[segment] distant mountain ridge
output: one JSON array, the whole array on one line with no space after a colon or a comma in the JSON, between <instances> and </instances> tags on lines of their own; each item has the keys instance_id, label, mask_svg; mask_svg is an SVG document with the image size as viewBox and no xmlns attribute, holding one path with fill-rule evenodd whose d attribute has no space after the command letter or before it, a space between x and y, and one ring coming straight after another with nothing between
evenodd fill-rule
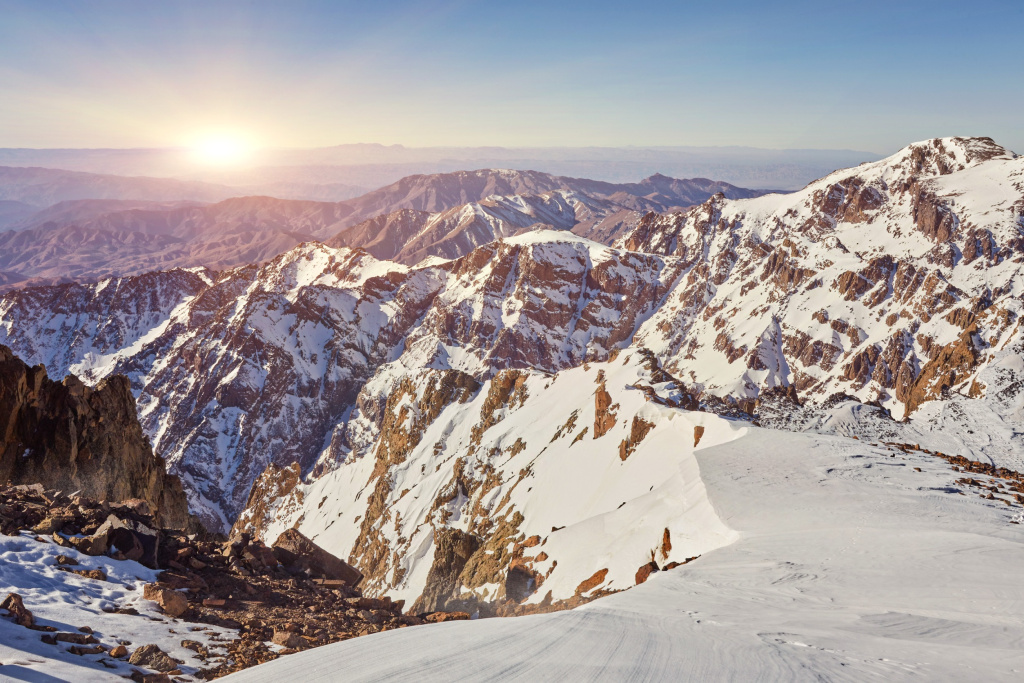
<instances>
[{"instance_id":1,"label":"distant mountain ridge","mask_svg":"<svg viewBox=\"0 0 1024 683\"><path fill-rule=\"evenodd\" d=\"M163 178L120 176L36 167L0 167L0 199L17 201L43 208L65 201L83 199L126 199L156 201L170 201L189 200L206 202L222 200L238 193L231 188L206 183Z\"/></svg>"},{"instance_id":2,"label":"distant mountain ridge","mask_svg":"<svg viewBox=\"0 0 1024 683\"><path fill-rule=\"evenodd\" d=\"M414 176L345 202L320 202L259 196L230 198L213 204L184 201L154 201L101 199L64 201L18 222L21 231L0 233L0 269L11 273L3 287L54 282L67 279L88 280L174 268L205 267L218 270L265 261L307 240L328 240L331 244L365 248L379 258L395 258L411 264L427 256L458 257L483 243L530 229L546 228L572 230L608 244L637 223L643 212L675 210L702 201L718 191L731 198L758 196L764 193L704 179L680 180L656 176L637 183L621 185L526 171L484 169L437 175Z\"/></svg>"},{"instance_id":3,"label":"distant mountain ridge","mask_svg":"<svg viewBox=\"0 0 1024 683\"><path fill-rule=\"evenodd\" d=\"M345 199L362 194L364 187L338 183L325 184L282 182L258 183L231 185L184 179L135 175L118 175L30 166L0 166L0 201L17 201L40 209L62 202L77 200L130 200L159 202L178 201L215 202L238 196L273 193L284 198L307 199ZM0 228L9 227L10 223L4 219L4 212L0 209Z\"/></svg>"},{"instance_id":4,"label":"distant mountain ridge","mask_svg":"<svg viewBox=\"0 0 1024 683\"><path fill-rule=\"evenodd\" d=\"M696 177L719 178L739 186L793 190L836 169L880 159L883 155L857 150L765 149L746 147L702 147L688 146L634 147L429 147L423 148L368 143L308 149L263 150L254 156L251 167L232 169L198 165L188 149L0 149L0 165L45 167L133 176L138 175L181 178L234 186L262 186L264 190L250 190L247 194L273 194L266 188L275 183L304 185L302 198L340 200L348 197L326 196L334 184L372 188L390 184L410 175L447 173L469 168L508 168L533 169L554 175L593 178L618 184L659 173L681 178Z\"/></svg>"}]
</instances>

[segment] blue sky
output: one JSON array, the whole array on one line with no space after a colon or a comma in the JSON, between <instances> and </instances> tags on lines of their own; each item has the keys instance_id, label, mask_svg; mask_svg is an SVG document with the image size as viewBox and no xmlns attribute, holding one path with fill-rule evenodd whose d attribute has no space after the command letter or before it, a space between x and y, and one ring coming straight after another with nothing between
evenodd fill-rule
<instances>
[{"instance_id":1,"label":"blue sky","mask_svg":"<svg viewBox=\"0 0 1024 683\"><path fill-rule=\"evenodd\" d=\"M985 135L1024 153L1024 1L922 2L561 2L268 2L14 2L0 0L0 147L164 146L182 144L210 132L236 133L259 145L308 147L355 142L401 143L412 146L445 145L559 146L598 145L746 145L776 148L846 148L886 153L914 140L943 135Z\"/></svg>"}]
</instances>

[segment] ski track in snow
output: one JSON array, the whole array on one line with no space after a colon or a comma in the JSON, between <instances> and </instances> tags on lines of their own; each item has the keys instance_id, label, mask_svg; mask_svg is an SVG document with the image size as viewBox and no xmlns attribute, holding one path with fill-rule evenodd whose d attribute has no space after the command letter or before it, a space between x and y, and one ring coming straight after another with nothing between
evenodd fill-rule
<instances>
[{"instance_id":1,"label":"ski track in snow","mask_svg":"<svg viewBox=\"0 0 1024 683\"><path fill-rule=\"evenodd\" d=\"M1024 527L1009 523L1013 513L1000 504L955 492L955 474L940 460L921 454L890 456L889 451L847 438L754 430L738 440L699 450L696 456L711 501L723 522L740 533L740 539L675 570L655 574L643 585L570 611L545 615L421 626L378 634L289 656L224 679L233 682L269 682L298 677L305 681L436 680L485 681L501 680L632 681L677 680L1020 680L1024 671L1024 583L1020 579Z\"/></svg>"}]
</instances>

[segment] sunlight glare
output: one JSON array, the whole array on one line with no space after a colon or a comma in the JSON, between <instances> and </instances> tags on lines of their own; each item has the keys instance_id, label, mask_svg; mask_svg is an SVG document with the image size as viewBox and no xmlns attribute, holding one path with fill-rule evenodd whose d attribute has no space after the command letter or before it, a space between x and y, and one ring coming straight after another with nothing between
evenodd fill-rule
<instances>
[{"instance_id":1,"label":"sunlight glare","mask_svg":"<svg viewBox=\"0 0 1024 683\"><path fill-rule=\"evenodd\" d=\"M197 160L207 164L216 165L236 165L246 161L252 156L252 146L239 137L228 135L214 135L201 138L193 147L194 154Z\"/></svg>"}]
</instances>

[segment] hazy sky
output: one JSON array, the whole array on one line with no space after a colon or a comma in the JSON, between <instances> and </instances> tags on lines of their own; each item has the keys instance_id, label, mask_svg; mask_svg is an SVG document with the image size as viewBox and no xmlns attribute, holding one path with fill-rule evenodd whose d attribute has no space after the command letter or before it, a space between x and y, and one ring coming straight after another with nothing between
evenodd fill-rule
<instances>
[{"instance_id":1,"label":"hazy sky","mask_svg":"<svg viewBox=\"0 0 1024 683\"><path fill-rule=\"evenodd\" d=\"M914 140L946 135L985 135L1024 153L1024 0L808 2L685 2L601 1L303 2L298 0L236 2L0 0L0 147L118 147L179 145L219 130L243 136L260 145L308 147L361 141L427 145L746 145L777 148L846 148L886 153Z\"/></svg>"}]
</instances>

